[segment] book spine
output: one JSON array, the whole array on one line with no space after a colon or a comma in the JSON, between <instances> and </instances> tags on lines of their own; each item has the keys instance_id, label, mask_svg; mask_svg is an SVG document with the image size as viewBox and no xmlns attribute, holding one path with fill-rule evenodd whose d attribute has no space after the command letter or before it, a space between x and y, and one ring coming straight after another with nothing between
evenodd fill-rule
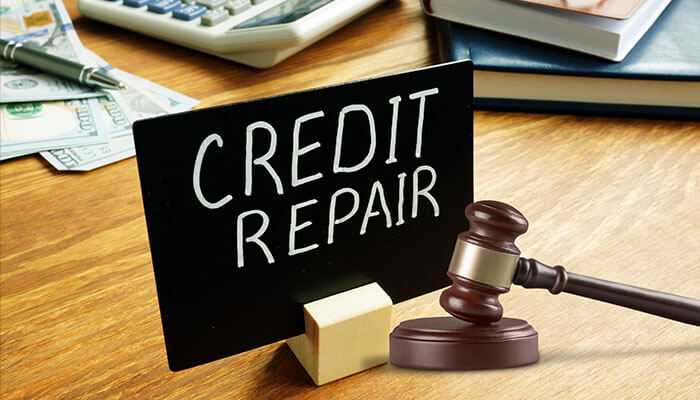
<instances>
[{"instance_id":1,"label":"book spine","mask_svg":"<svg viewBox=\"0 0 700 400\"><path fill-rule=\"evenodd\" d=\"M431 17L433 22L433 26L436 31L438 52L439 58L442 62L449 62L468 59L471 59L469 48L465 47L461 47L454 46L455 43L452 38L452 31L450 23Z\"/></svg>"},{"instance_id":2,"label":"book spine","mask_svg":"<svg viewBox=\"0 0 700 400\"><path fill-rule=\"evenodd\" d=\"M543 101L534 100L481 98L474 98L474 108L478 110L486 110L567 114L625 117L694 120L700 120L700 108L676 107L618 104L573 102Z\"/></svg>"}]
</instances>

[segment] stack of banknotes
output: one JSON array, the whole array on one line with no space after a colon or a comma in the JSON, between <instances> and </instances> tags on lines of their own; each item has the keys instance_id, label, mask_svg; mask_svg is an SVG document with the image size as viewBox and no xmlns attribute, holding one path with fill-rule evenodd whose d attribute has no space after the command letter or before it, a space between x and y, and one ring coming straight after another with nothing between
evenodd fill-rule
<instances>
[{"instance_id":1,"label":"stack of banknotes","mask_svg":"<svg viewBox=\"0 0 700 400\"><path fill-rule=\"evenodd\" d=\"M75 60L86 65L97 66L125 84L127 88L115 91L94 89L0 59L0 160L38 153L59 171L88 171L135 155L131 124L136 120L188 110L197 104L196 100L115 68L83 46L74 30L69 16L62 2L58 0L3 0L0 6L0 37L7 40L31 41L40 45L49 53Z\"/></svg>"}]
</instances>

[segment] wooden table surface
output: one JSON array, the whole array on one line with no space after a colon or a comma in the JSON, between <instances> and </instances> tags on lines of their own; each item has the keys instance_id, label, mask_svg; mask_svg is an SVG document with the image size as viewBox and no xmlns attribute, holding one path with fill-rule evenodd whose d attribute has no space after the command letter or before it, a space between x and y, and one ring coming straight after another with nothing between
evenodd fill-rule
<instances>
[{"instance_id":1,"label":"wooden table surface","mask_svg":"<svg viewBox=\"0 0 700 400\"><path fill-rule=\"evenodd\" d=\"M167 367L135 160L131 159L89 173L61 174L35 156L2 163L0 177L0 346L0 398L97 398L362 399L484 399L594 398L605 399L697 399L700 393L700 329L569 295L552 296L547 292L515 288L502 298L507 315L528 319L540 333L541 361L532 367L500 371L447 373L401 370L388 364L316 389L283 342L174 374ZM476 199L499 199L517 206L531 221L530 232L518 241L524 254L583 273L700 298L700 123L511 113L477 112L475 116ZM431 34L416 0L392 1L273 69L259 71L79 17L73 0L68 5L83 43L117 67L202 100L204 107L404 70L437 62ZM395 306L395 323L412 317L443 315L435 292Z\"/></svg>"}]
</instances>

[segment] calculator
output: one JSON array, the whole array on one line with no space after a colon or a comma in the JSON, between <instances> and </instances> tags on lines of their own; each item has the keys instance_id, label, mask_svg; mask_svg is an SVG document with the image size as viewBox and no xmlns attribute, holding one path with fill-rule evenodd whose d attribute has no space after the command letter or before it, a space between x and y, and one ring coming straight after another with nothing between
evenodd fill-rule
<instances>
[{"instance_id":1,"label":"calculator","mask_svg":"<svg viewBox=\"0 0 700 400\"><path fill-rule=\"evenodd\" d=\"M203 52L259 68L271 67L341 27L385 0L79 0L78 7L82 15Z\"/></svg>"}]
</instances>

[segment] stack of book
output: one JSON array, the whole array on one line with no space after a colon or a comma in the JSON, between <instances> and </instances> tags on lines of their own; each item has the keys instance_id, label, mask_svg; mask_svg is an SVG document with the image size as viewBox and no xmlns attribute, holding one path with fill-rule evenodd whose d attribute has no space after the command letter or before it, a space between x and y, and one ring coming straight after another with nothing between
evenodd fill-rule
<instances>
[{"instance_id":1,"label":"stack of book","mask_svg":"<svg viewBox=\"0 0 700 400\"><path fill-rule=\"evenodd\" d=\"M425 12L437 18L437 33L442 61L470 58L475 66L475 107L483 109L502 109L534 111L583 113L681 118L700 118L700 0L422 0Z\"/></svg>"}]
</instances>

